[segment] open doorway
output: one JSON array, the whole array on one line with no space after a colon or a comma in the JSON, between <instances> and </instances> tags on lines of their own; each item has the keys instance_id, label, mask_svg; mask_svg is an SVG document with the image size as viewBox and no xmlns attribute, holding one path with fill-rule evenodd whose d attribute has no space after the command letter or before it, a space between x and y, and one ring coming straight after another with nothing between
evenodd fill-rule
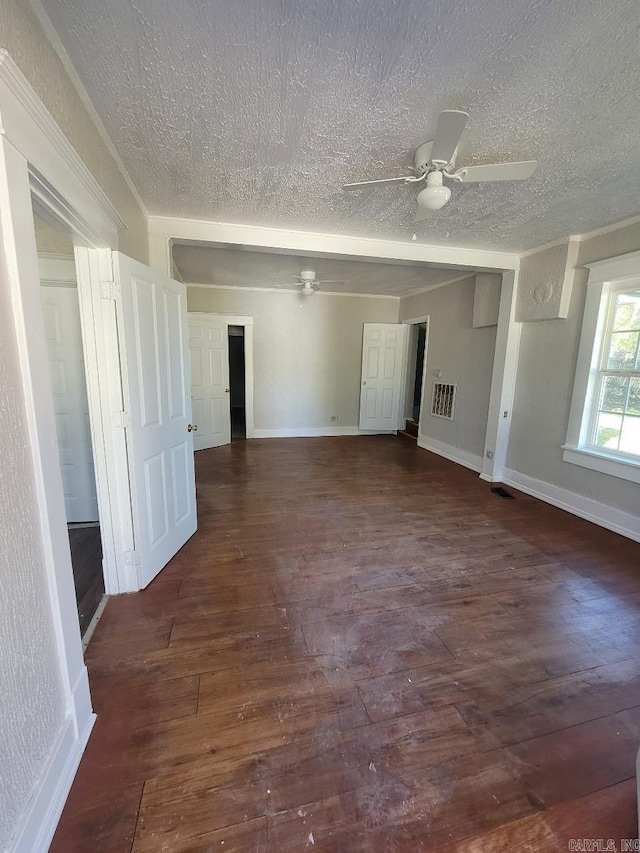
<instances>
[{"instance_id":1,"label":"open doorway","mask_svg":"<svg viewBox=\"0 0 640 853\"><path fill-rule=\"evenodd\" d=\"M421 412L423 404L423 391L428 332L428 318L424 317L408 321L409 329L407 352L407 359L404 416L406 424L404 434L417 439L419 431Z\"/></svg>"},{"instance_id":2,"label":"open doorway","mask_svg":"<svg viewBox=\"0 0 640 853\"><path fill-rule=\"evenodd\" d=\"M231 422L231 441L246 440L246 396L245 367L245 326L228 325L229 363L230 414Z\"/></svg>"},{"instance_id":3,"label":"open doorway","mask_svg":"<svg viewBox=\"0 0 640 853\"><path fill-rule=\"evenodd\" d=\"M34 213L34 219L40 278L40 296L44 325L49 371L54 407L59 463L64 493L64 501L81 638L88 640L89 631L105 594L102 547L97 495L94 457L92 444L79 302L73 243Z\"/></svg>"},{"instance_id":4,"label":"open doorway","mask_svg":"<svg viewBox=\"0 0 640 853\"><path fill-rule=\"evenodd\" d=\"M191 400L195 433L194 450L204 450L228 444L233 441L254 438L253 411L253 317L240 315L225 315L202 312L190 312L188 317L191 372Z\"/></svg>"},{"instance_id":5,"label":"open doorway","mask_svg":"<svg viewBox=\"0 0 640 853\"><path fill-rule=\"evenodd\" d=\"M419 424L422 399L423 373L426 341L426 323L417 324L417 341L415 361L415 377L413 394L412 417L415 424Z\"/></svg>"}]
</instances>

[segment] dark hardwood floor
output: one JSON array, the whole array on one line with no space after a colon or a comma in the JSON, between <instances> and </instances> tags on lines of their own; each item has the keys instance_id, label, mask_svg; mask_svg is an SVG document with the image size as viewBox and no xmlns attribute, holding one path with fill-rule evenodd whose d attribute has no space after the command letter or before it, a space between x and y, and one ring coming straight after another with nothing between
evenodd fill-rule
<instances>
[{"instance_id":1,"label":"dark hardwood floor","mask_svg":"<svg viewBox=\"0 0 640 853\"><path fill-rule=\"evenodd\" d=\"M104 576L102 562L102 546L99 526L75 526L71 525L68 530L71 553L73 573L81 635L84 635L97 609L104 594Z\"/></svg>"},{"instance_id":2,"label":"dark hardwood floor","mask_svg":"<svg viewBox=\"0 0 640 853\"><path fill-rule=\"evenodd\" d=\"M200 530L146 591L110 600L86 653L97 721L52 847L55 853L156 853L339 851L343 853L567 851L570 839L620 839L637 837L634 764L640 738L640 546L515 491L516 501L499 498L474 474L396 437L246 441L196 454Z\"/></svg>"}]
</instances>

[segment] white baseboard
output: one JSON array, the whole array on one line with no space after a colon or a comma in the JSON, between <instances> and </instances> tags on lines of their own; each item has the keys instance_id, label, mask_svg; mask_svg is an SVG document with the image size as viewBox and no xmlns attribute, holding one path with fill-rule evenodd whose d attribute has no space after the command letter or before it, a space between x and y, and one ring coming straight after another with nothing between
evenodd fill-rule
<instances>
[{"instance_id":1,"label":"white baseboard","mask_svg":"<svg viewBox=\"0 0 640 853\"><path fill-rule=\"evenodd\" d=\"M390 432L388 433L361 430L357 427L315 427L311 428L297 427L295 428L259 429L255 428L255 438L310 437L335 436L349 436L379 434L394 434Z\"/></svg>"},{"instance_id":2,"label":"white baseboard","mask_svg":"<svg viewBox=\"0 0 640 853\"><path fill-rule=\"evenodd\" d=\"M605 528L611 530L635 541L640 541L640 517L598 502L552 484L506 468L501 481L520 490L525 493L544 501Z\"/></svg>"},{"instance_id":3,"label":"white baseboard","mask_svg":"<svg viewBox=\"0 0 640 853\"><path fill-rule=\"evenodd\" d=\"M82 719L74 719L73 713L68 713L57 736L42 773L36 785L29 802L20 820L8 853L47 853L51 843L81 759L97 716L90 710ZM84 684L78 686L78 693L85 694ZM86 678L86 668L80 678ZM84 705L84 695L78 704ZM81 727L77 732L76 723Z\"/></svg>"},{"instance_id":4,"label":"white baseboard","mask_svg":"<svg viewBox=\"0 0 640 853\"><path fill-rule=\"evenodd\" d=\"M419 433L417 441L418 446L432 452L449 460L462 465L478 473L482 470L482 457L465 450L458 448L427 436Z\"/></svg>"}]
</instances>

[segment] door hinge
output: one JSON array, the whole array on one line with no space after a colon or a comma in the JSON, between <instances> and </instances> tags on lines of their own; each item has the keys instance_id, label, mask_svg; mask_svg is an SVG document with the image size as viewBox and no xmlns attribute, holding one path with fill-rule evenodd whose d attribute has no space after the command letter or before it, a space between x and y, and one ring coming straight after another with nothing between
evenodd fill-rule
<instances>
[{"instance_id":1,"label":"door hinge","mask_svg":"<svg viewBox=\"0 0 640 853\"><path fill-rule=\"evenodd\" d=\"M123 429L131 426L131 422L130 413L127 411L116 411L112 413L112 425L114 429Z\"/></svg>"},{"instance_id":2,"label":"door hinge","mask_svg":"<svg viewBox=\"0 0 640 853\"><path fill-rule=\"evenodd\" d=\"M141 558L139 552L133 550L129 550L124 552L125 564L129 566L139 566L141 563Z\"/></svg>"},{"instance_id":3,"label":"door hinge","mask_svg":"<svg viewBox=\"0 0 640 853\"><path fill-rule=\"evenodd\" d=\"M120 296L120 286L118 282L111 280L105 280L101 282L102 290L102 299L116 301Z\"/></svg>"}]
</instances>

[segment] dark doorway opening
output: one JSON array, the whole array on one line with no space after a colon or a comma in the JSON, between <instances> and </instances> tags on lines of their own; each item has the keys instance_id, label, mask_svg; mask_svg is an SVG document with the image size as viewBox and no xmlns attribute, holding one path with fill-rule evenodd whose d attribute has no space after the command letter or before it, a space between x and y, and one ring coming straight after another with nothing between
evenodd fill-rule
<instances>
[{"instance_id":1,"label":"dark doorway opening","mask_svg":"<svg viewBox=\"0 0 640 853\"><path fill-rule=\"evenodd\" d=\"M231 423L231 441L246 439L246 400L245 377L245 350L244 327L231 325L228 327L229 345L229 368Z\"/></svg>"},{"instance_id":2,"label":"dark doorway opening","mask_svg":"<svg viewBox=\"0 0 640 853\"><path fill-rule=\"evenodd\" d=\"M415 377L413 396L412 417L416 424L419 423L421 402L422 398L423 372L426 340L426 324L419 324L418 331L416 356Z\"/></svg>"},{"instance_id":3,"label":"dark doorway opening","mask_svg":"<svg viewBox=\"0 0 640 853\"><path fill-rule=\"evenodd\" d=\"M83 638L96 612L104 594L104 578L103 574L101 537L99 523L74 523L68 524L68 531L71 553L72 565L81 635Z\"/></svg>"}]
</instances>

